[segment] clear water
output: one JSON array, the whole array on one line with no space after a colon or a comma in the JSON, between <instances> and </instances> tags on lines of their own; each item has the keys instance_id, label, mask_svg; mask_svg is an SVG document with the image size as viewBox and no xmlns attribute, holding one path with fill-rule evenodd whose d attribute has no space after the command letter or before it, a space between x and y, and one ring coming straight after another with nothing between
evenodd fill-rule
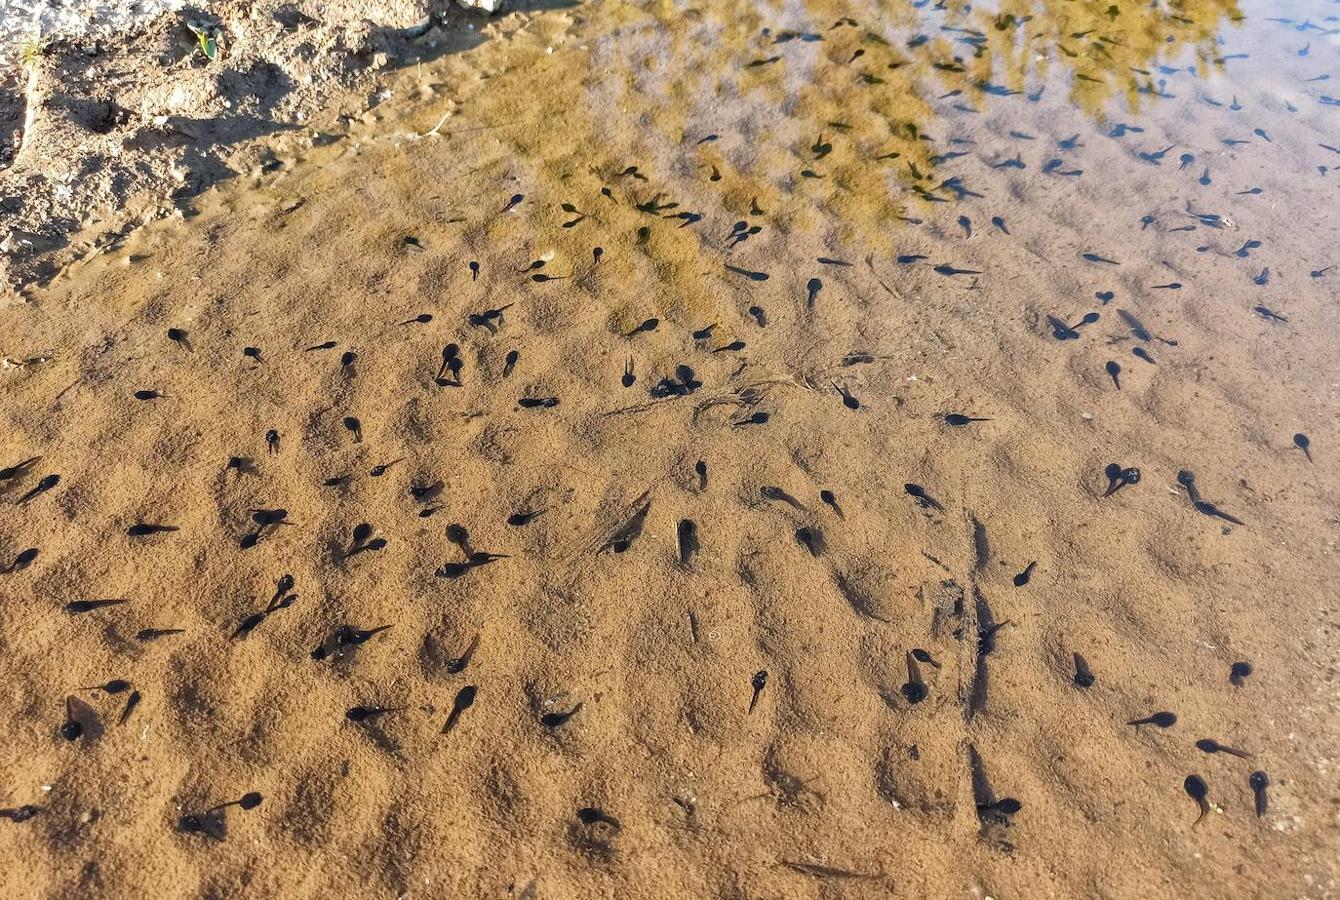
<instances>
[{"instance_id":1,"label":"clear water","mask_svg":"<svg viewBox=\"0 0 1340 900\"><path fill-rule=\"evenodd\" d=\"M156 894L297 881L325 890L569 896L1326 896L1335 890L1336 645L1333 601L1340 421L1337 405L1337 6L1322 2L725 3L598 3L545 10L514 39L407 69L373 119L265 175L236 179L71 271L0 322L0 343L11 356L53 358L2 376L3 464L42 457L5 495L18 500L54 471L62 482L0 520L0 550L42 554L0 583L25 601L0 605L8 659L33 702L10 708L0 760L15 804L58 782L51 820L91 806L115 810L117 829L78 832L105 853L102 876ZM131 678L147 697L134 722L154 739L75 752L51 738L67 691L115 675ZM264 815L229 809L227 842L210 855L170 827L179 814L246 791L265 793ZM70 869L64 830L29 831L28 856L57 892ZM309 659L315 642L343 623L382 631L337 663ZM300 598L235 639L287 572ZM61 605L82 597L132 597L129 606L73 619ZM346 717L354 705L395 707L364 731ZM168 625L188 632L146 648L126 636ZM386 545L349 554L360 523ZM474 704L443 726L466 685ZM136 538L135 522L180 529ZM1206 738L1253 755L1207 753ZM540 718L584 704L559 727ZM122 760L145 761L129 787Z\"/></svg>"}]
</instances>

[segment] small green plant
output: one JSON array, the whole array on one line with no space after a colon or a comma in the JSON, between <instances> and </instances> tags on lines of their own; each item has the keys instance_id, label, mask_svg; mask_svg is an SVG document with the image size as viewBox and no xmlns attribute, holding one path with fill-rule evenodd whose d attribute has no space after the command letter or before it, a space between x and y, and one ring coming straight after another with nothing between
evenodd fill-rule
<instances>
[{"instance_id":1,"label":"small green plant","mask_svg":"<svg viewBox=\"0 0 1340 900\"><path fill-rule=\"evenodd\" d=\"M19 49L19 60L24 67L30 67L35 65L45 53L47 48L47 42L39 35L34 35L24 42Z\"/></svg>"},{"instance_id":2,"label":"small green plant","mask_svg":"<svg viewBox=\"0 0 1340 900\"><path fill-rule=\"evenodd\" d=\"M186 27L195 35L197 42L197 49L208 62L216 59L219 49L218 30L203 22L195 20L187 20Z\"/></svg>"}]
</instances>

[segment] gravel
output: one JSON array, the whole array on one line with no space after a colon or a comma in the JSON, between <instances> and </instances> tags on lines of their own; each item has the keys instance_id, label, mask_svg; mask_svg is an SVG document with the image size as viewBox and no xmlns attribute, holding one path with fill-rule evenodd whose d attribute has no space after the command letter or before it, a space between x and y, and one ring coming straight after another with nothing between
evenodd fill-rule
<instances>
[{"instance_id":1,"label":"gravel","mask_svg":"<svg viewBox=\"0 0 1340 900\"><path fill-rule=\"evenodd\" d=\"M20 290L50 278L69 262L117 240L143 222L177 212L213 183L272 164L279 154L296 155L319 134L338 134L347 122L381 99L385 74L480 43L482 16L457 11L458 5L487 13L502 4L491 0L0 0L0 308L17 299ZM201 19L221 38L216 59L204 60L185 25L188 17ZM30 58L27 52L40 37L43 52ZM502 31L525 27L524 13Z\"/></svg>"},{"instance_id":2,"label":"gravel","mask_svg":"<svg viewBox=\"0 0 1340 900\"><path fill-rule=\"evenodd\" d=\"M120 2L98 2L94 0L0 0L0 67L19 56L23 48L37 39L59 38L95 40L112 36L148 22L162 13L180 11L186 4L186 0L124 0ZM210 5L206 2L198 5L206 9Z\"/></svg>"}]
</instances>

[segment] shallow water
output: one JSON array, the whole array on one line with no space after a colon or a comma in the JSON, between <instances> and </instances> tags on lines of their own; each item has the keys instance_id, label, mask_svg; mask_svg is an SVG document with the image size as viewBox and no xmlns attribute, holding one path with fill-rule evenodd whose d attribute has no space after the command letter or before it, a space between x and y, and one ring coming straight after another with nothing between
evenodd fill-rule
<instances>
[{"instance_id":1,"label":"shallow water","mask_svg":"<svg viewBox=\"0 0 1340 900\"><path fill-rule=\"evenodd\" d=\"M1334 3L1014 3L942 9L919 3L596 3L543 13L513 39L407 71L373 121L262 178L241 178L70 271L0 322L0 345L12 358L53 358L2 373L3 465L42 459L5 483L0 558L38 547L34 561L1 577L0 629L12 670L4 803L45 807L0 840L33 863L22 890L338 892L560 896L1332 896L1337 889L1334 549L1337 537L1336 192L1340 151ZM177 830L179 817L254 790L262 806L229 809L224 841ZM317 662L310 652L340 625L393 627ZM76 690L126 677L145 697L124 726L119 701ZM69 693L87 700L85 736L72 744L55 735ZM299 598L238 633L289 573ZM467 527L469 549L507 555L472 568L450 523ZM72 616L63 604L96 597L132 602ZM1268 772L1268 806L1257 816L1250 773ZM1208 785L1209 813L1200 824L1190 774ZM1252 753L1249 760L1196 747L1205 738ZM1126 723L1175 711L1170 728ZM474 701L442 728L466 685ZM397 708L353 723L346 709ZM19 504L48 472L61 482ZM187 629L143 642L141 628ZM136 536L136 523L179 529Z\"/></svg>"}]
</instances>

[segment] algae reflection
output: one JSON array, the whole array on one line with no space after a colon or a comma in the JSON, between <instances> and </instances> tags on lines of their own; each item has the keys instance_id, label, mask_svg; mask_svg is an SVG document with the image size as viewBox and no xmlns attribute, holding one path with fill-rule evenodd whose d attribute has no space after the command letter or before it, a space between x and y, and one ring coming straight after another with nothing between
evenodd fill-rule
<instances>
[{"instance_id":1,"label":"algae reflection","mask_svg":"<svg viewBox=\"0 0 1340 900\"><path fill-rule=\"evenodd\" d=\"M975 115L1018 104L1060 115L1072 112L1102 122L1125 106L1134 110L1163 94L1164 67L1181 66L1180 78L1196 77L1221 64L1216 35L1225 24L1240 19L1236 0L1211 0L1151 6L1129 0L1011 0L987 6L902 2L858 4L811 0L803 3L740 2L685 8L669 3L588 5L573 32L583 51L531 60L535 67L514 89L479 94L469 102L479 123L525 120L533 125L498 133L513 151L500 173L544 191L587 218L564 211L547 232L545 249L583 266L593 252L586 232L596 225L636 248L633 256L613 255L604 272L662 311L688 306L710 322L720 308L719 281L702 278L704 253L731 261L764 247L769 255L783 255L788 235L822 235L855 258L888 251L900 222L923 220L932 204L958 201L987 191L989 173L947 165L987 146L962 137ZM510 218L488 226L480 242L517 241L527 232ZM646 314L633 308L618 311L618 329L632 329ZM723 214L741 229L728 232L720 225Z\"/></svg>"},{"instance_id":2,"label":"algae reflection","mask_svg":"<svg viewBox=\"0 0 1340 900\"><path fill-rule=\"evenodd\" d=\"M1179 72L1200 76L1225 64L1217 39L1225 23L1242 21L1237 0L1193 0L1181 3L1144 3L1133 0L1006 0L989 6L916 2L874 4L864 15L851 12L852 6L815 0L805 6L816 30L783 30L764 34L772 48L793 41L825 43L827 63L850 70L848 79L814 79L805 90L824 95L807 99L799 106L839 108L849 115L831 124L865 144L862 155L876 162L889 162L906 185L927 200L951 198L959 186L932 178L946 148L932 147L941 117L938 104L962 113L983 111L993 98L1018 97L1037 103L1047 91L1068 90L1068 105L1101 123L1123 107L1135 114L1150 100L1171 98L1167 77ZM746 68L788 64L785 54L775 49L746 61Z\"/></svg>"}]
</instances>

